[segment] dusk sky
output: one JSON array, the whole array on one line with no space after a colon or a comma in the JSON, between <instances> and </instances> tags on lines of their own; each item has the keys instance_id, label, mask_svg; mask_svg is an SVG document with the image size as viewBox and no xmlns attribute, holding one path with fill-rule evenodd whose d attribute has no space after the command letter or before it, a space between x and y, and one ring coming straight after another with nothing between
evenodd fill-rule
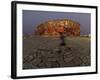
<instances>
[{"instance_id":1,"label":"dusk sky","mask_svg":"<svg viewBox=\"0 0 100 80\"><path fill-rule=\"evenodd\" d=\"M75 21L79 23L80 25L80 34L82 35L86 34L90 34L90 25L91 27L90 22L91 18L91 14L87 13L79 13L65 12L53 12L49 11L51 12L47 11L39 11L27 10L23 10L23 33L25 34L29 33L33 33L34 30L39 24L49 20L58 19L70 19Z\"/></svg>"}]
</instances>

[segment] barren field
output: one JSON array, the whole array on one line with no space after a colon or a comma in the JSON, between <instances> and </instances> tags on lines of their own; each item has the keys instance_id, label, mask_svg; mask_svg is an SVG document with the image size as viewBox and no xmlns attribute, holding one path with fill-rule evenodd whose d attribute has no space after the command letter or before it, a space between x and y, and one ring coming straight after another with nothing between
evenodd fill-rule
<instances>
[{"instance_id":1,"label":"barren field","mask_svg":"<svg viewBox=\"0 0 100 80\"><path fill-rule=\"evenodd\" d=\"M66 46L60 46L61 41L60 40L59 38L54 38L38 37L34 37L30 36L32 37L27 37L23 39L23 69L31 69L48 68L65 67L77 67L86 66L90 66L91 63L90 62L91 59L89 58L91 57L90 54L90 37L66 37L65 42L66 40Z\"/></svg>"}]
</instances>

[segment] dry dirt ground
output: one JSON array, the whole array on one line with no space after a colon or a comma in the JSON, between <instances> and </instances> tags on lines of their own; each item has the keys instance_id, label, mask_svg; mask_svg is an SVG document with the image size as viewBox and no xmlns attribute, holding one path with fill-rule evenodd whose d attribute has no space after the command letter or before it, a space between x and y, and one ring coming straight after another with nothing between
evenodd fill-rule
<instances>
[{"instance_id":1,"label":"dry dirt ground","mask_svg":"<svg viewBox=\"0 0 100 80\"><path fill-rule=\"evenodd\" d=\"M23 39L23 69L33 69L44 68L48 68L65 67L73 67L90 66L90 59L91 61L90 56L91 58L90 53L90 37L66 37L65 42L66 40L66 45L64 46L60 46L61 40L58 38L50 38L38 37L34 37L30 36L32 37L27 37Z\"/></svg>"}]
</instances>

